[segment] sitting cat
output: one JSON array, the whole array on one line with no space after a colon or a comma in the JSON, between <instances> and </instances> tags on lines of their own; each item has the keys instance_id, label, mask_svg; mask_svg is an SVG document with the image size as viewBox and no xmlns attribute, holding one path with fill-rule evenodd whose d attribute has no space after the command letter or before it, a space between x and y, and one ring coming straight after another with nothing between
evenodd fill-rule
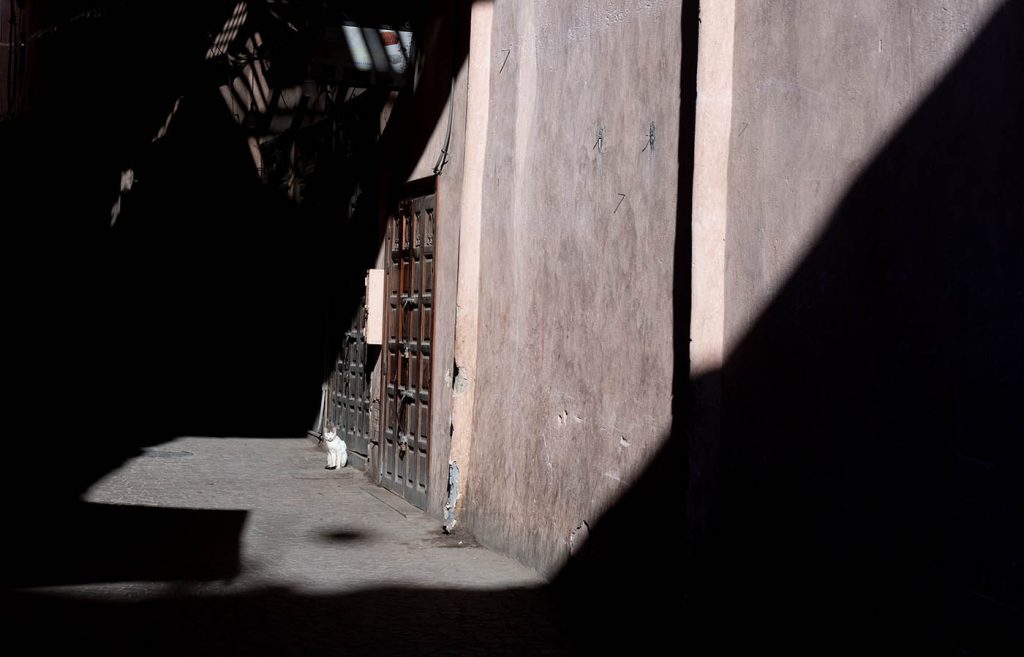
<instances>
[{"instance_id":1,"label":"sitting cat","mask_svg":"<svg viewBox=\"0 0 1024 657\"><path fill-rule=\"evenodd\" d=\"M338 437L337 431L337 427L331 427L324 436L325 445L327 450L327 464L325 469L335 469L339 467L346 467L348 458L346 443Z\"/></svg>"}]
</instances>

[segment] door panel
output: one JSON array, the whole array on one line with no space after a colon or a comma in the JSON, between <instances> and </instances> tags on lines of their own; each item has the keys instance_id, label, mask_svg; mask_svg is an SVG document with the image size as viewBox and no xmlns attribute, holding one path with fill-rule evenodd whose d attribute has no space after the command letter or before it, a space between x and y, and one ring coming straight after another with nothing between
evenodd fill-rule
<instances>
[{"instance_id":1,"label":"door panel","mask_svg":"<svg viewBox=\"0 0 1024 657\"><path fill-rule=\"evenodd\" d=\"M347 448L353 457L353 462L365 463L368 450L369 437L370 397L369 372L367 365L367 347L363 329L365 325L364 299L353 316L346 331L329 380L328 426L337 426L339 435L346 443Z\"/></svg>"},{"instance_id":2,"label":"door panel","mask_svg":"<svg viewBox=\"0 0 1024 657\"><path fill-rule=\"evenodd\" d=\"M384 345L382 448L381 476L383 485L422 509L426 507L429 480L431 344L433 334L434 240L436 224L435 193L403 199L389 219L387 233L386 289L388 293L386 309L387 324Z\"/></svg>"}]
</instances>

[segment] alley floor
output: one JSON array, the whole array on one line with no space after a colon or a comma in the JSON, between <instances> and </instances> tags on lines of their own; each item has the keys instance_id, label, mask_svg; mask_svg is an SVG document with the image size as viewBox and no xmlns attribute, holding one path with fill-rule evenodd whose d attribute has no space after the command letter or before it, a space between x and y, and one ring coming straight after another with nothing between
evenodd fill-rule
<instances>
[{"instance_id":1,"label":"alley floor","mask_svg":"<svg viewBox=\"0 0 1024 657\"><path fill-rule=\"evenodd\" d=\"M543 579L531 570L475 544L470 536L444 535L438 522L368 480L362 472L351 467L338 471L326 471L324 453L308 439L186 438L152 447L95 483L72 512L76 518L45 518L46 554L2 593L8 646L29 643L34 654L69 648L83 654L243 654L436 655L561 654Z\"/></svg>"}]
</instances>

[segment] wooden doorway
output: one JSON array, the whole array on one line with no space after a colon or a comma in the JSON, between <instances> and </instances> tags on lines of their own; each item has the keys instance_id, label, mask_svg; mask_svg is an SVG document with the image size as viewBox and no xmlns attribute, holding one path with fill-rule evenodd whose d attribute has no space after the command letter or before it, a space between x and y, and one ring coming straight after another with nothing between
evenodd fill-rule
<instances>
[{"instance_id":1,"label":"wooden doorway","mask_svg":"<svg viewBox=\"0 0 1024 657\"><path fill-rule=\"evenodd\" d=\"M428 491L431 420L431 380L435 277L436 179L428 179L427 187L407 192L389 216L386 235L385 326L382 390L381 484L420 508L426 508Z\"/></svg>"}]
</instances>

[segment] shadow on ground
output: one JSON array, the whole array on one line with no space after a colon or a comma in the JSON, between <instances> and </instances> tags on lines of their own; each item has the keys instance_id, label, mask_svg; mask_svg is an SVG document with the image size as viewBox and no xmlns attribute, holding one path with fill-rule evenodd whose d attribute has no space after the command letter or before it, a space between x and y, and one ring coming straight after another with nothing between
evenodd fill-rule
<instances>
[{"instance_id":1,"label":"shadow on ground","mask_svg":"<svg viewBox=\"0 0 1024 657\"><path fill-rule=\"evenodd\" d=\"M1 585L11 588L135 581L156 582L228 580L240 573L240 539L248 511L188 509L102 504L80 502L46 507L33 506L21 517L6 516L7 526L17 528L18 534L7 545Z\"/></svg>"},{"instance_id":2,"label":"shadow on ground","mask_svg":"<svg viewBox=\"0 0 1024 657\"><path fill-rule=\"evenodd\" d=\"M368 655L561 655L560 638L548 620L556 614L541 591L528 589L480 592L402 588L382 589L342 596L313 596L274 588L243 596L218 596L215 592L139 602L103 602L21 592L3 594L7 622L14 631L7 636L12 645L30 645L46 651L96 646L107 654L198 655L229 654L287 655L310 654ZM59 618L60 630L40 632Z\"/></svg>"}]
</instances>

